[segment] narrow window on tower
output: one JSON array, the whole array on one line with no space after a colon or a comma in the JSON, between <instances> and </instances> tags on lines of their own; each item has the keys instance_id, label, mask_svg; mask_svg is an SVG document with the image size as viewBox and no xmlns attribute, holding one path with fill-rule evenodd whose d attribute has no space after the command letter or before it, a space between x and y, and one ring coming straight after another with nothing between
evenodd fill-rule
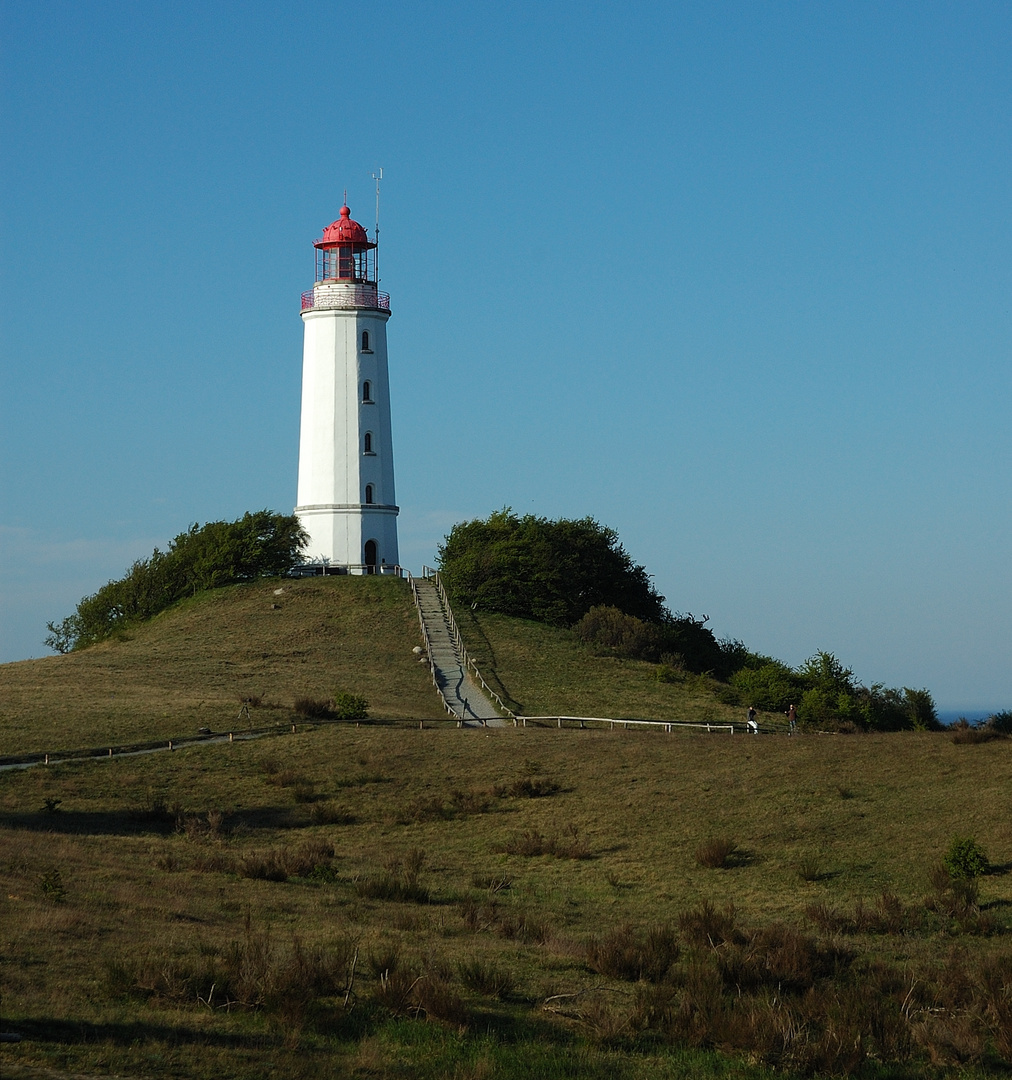
<instances>
[{"instance_id":1,"label":"narrow window on tower","mask_svg":"<svg viewBox=\"0 0 1012 1080\"><path fill-rule=\"evenodd\" d=\"M365 488L365 504L372 504L374 501L373 493L374 489L372 484L367 484Z\"/></svg>"},{"instance_id":2,"label":"narrow window on tower","mask_svg":"<svg viewBox=\"0 0 1012 1080\"><path fill-rule=\"evenodd\" d=\"M372 403L371 384L368 380L363 383L362 398L363 403Z\"/></svg>"},{"instance_id":3,"label":"narrow window on tower","mask_svg":"<svg viewBox=\"0 0 1012 1080\"><path fill-rule=\"evenodd\" d=\"M364 330L362 333L362 352L371 352L370 343L370 336L368 331Z\"/></svg>"},{"instance_id":4,"label":"narrow window on tower","mask_svg":"<svg viewBox=\"0 0 1012 1080\"><path fill-rule=\"evenodd\" d=\"M374 453L373 446L372 432L366 432L364 435L363 452L370 455Z\"/></svg>"}]
</instances>

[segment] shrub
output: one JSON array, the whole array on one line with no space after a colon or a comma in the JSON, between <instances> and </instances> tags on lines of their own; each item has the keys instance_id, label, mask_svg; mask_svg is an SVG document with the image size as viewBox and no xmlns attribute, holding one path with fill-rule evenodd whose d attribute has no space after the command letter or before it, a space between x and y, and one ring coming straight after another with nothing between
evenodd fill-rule
<instances>
[{"instance_id":1,"label":"shrub","mask_svg":"<svg viewBox=\"0 0 1012 1080\"><path fill-rule=\"evenodd\" d=\"M989 868L989 861L985 850L972 838L955 837L952 841L944 860L944 865L950 876L955 879L974 878L987 872Z\"/></svg>"},{"instance_id":2,"label":"shrub","mask_svg":"<svg viewBox=\"0 0 1012 1080\"><path fill-rule=\"evenodd\" d=\"M95 594L80 600L75 613L57 624L47 624L50 633L44 642L57 652L67 652L122 633L127 626L148 619L178 600L199 591L286 573L297 564L307 536L296 515L273 514L266 510L246 514L235 522L210 522L203 526L195 524L172 540L166 553L155 549L150 559L136 561L122 579L110 582Z\"/></svg>"},{"instance_id":3,"label":"shrub","mask_svg":"<svg viewBox=\"0 0 1012 1080\"><path fill-rule=\"evenodd\" d=\"M809 989L820 979L837 974L840 968L849 964L853 954L839 948L821 945L814 939L801 934L786 925L772 924L743 937L716 955L716 962L725 985L741 990L765 987L782 992L799 992Z\"/></svg>"},{"instance_id":4,"label":"shrub","mask_svg":"<svg viewBox=\"0 0 1012 1080\"><path fill-rule=\"evenodd\" d=\"M814 858L808 858L801 861L798 866L797 870L798 876L802 881L811 882L817 882L823 879L824 874L821 866L818 860Z\"/></svg>"},{"instance_id":5,"label":"shrub","mask_svg":"<svg viewBox=\"0 0 1012 1080\"><path fill-rule=\"evenodd\" d=\"M551 796L562 790L561 784L549 777L525 777L506 785L497 785L493 792L500 797L527 798L531 799Z\"/></svg>"},{"instance_id":6,"label":"shrub","mask_svg":"<svg viewBox=\"0 0 1012 1080\"><path fill-rule=\"evenodd\" d=\"M204 948L196 962L152 954L127 962L107 961L105 967L106 991L115 997L128 996L143 999L161 999L213 1008L225 1007L261 1011L297 1027L317 996L333 996L349 990L357 947L351 939L340 936L324 947L307 948L295 934L287 951L275 947L268 930L256 926L247 911L242 938L229 943L224 949Z\"/></svg>"},{"instance_id":7,"label":"shrub","mask_svg":"<svg viewBox=\"0 0 1012 1080\"><path fill-rule=\"evenodd\" d=\"M730 677L730 685L760 710L779 712L786 711L791 702L800 698L799 681L791 669L780 661L771 660L756 668L744 667Z\"/></svg>"},{"instance_id":8,"label":"shrub","mask_svg":"<svg viewBox=\"0 0 1012 1080\"><path fill-rule=\"evenodd\" d=\"M992 714L988 720L988 725L1003 735L1012 735L1012 709L1008 710L1003 710Z\"/></svg>"},{"instance_id":9,"label":"shrub","mask_svg":"<svg viewBox=\"0 0 1012 1080\"><path fill-rule=\"evenodd\" d=\"M600 654L652 661L658 660L662 646L661 630L658 626L624 613L616 606L598 605L591 608L574 626L574 630L581 641L592 647Z\"/></svg>"},{"instance_id":10,"label":"shrub","mask_svg":"<svg viewBox=\"0 0 1012 1080\"><path fill-rule=\"evenodd\" d=\"M960 717L951 727L952 735L952 742L957 745L978 744L1002 738L1002 733L988 723L980 725L971 725L964 717Z\"/></svg>"},{"instance_id":11,"label":"shrub","mask_svg":"<svg viewBox=\"0 0 1012 1080\"><path fill-rule=\"evenodd\" d=\"M808 905L805 910L805 915L825 933L830 934L852 933L855 928L852 921L824 902L819 902Z\"/></svg>"},{"instance_id":12,"label":"shrub","mask_svg":"<svg viewBox=\"0 0 1012 1080\"><path fill-rule=\"evenodd\" d=\"M310 811L310 820L313 825L345 825L354 824L356 820L355 816L344 807L337 806L329 801L314 802Z\"/></svg>"},{"instance_id":13,"label":"shrub","mask_svg":"<svg viewBox=\"0 0 1012 1080\"><path fill-rule=\"evenodd\" d=\"M424 1015L426 1019L438 1021L459 1028L465 1027L470 1020L470 1014L460 995L456 992L448 980L434 975L429 975L417 980L413 993L416 1010L416 1015Z\"/></svg>"},{"instance_id":14,"label":"shrub","mask_svg":"<svg viewBox=\"0 0 1012 1080\"><path fill-rule=\"evenodd\" d=\"M644 567L633 562L614 531L590 518L554 521L529 514L521 517L507 507L481 519L456 524L438 550L445 585L454 599L467 606L569 627L596 605L609 605L646 622L660 622L665 617L664 598L657 594Z\"/></svg>"},{"instance_id":15,"label":"shrub","mask_svg":"<svg viewBox=\"0 0 1012 1080\"><path fill-rule=\"evenodd\" d=\"M524 944L543 944L553 936L553 928L547 920L537 918L520 909L515 909L502 913L495 912L494 930L504 939L518 941Z\"/></svg>"},{"instance_id":16,"label":"shrub","mask_svg":"<svg viewBox=\"0 0 1012 1080\"><path fill-rule=\"evenodd\" d=\"M323 841L310 841L294 847L283 847L245 853L238 862L237 872L243 877L273 881L284 881L291 877L308 877L316 871L329 869L331 859L334 853L333 847Z\"/></svg>"},{"instance_id":17,"label":"shrub","mask_svg":"<svg viewBox=\"0 0 1012 1080\"><path fill-rule=\"evenodd\" d=\"M476 874L471 877L471 883L474 888L488 892L493 895L511 888L512 880L505 874Z\"/></svg>"},{"instance_id":18,"label":"shrub","mask_svg":"<svg viewBox=\"0 0 1012 1080\"><path fill-rule=\"evenodd\" d=\"M331 708L333 718L344 721L359 720L368 718L368 703L366 699L343 691L338 691L334 696Z\"/></svg>"}]
</instances>

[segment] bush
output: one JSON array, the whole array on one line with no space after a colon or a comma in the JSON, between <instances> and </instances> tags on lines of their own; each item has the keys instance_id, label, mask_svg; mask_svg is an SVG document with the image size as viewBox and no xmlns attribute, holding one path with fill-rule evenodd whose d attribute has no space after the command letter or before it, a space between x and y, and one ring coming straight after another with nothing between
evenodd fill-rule
<instances>
[{"instance_id":1,"label":"bush","mask_svg":"<svg viewBox=\"0 0 1012 1080\"><path fill-rule=\"evenodd\" d=\"M508 784L496 785L493 791L499 797L524 798L532 799L552 796L561 790L561 784L549 777L525 777Z\"/></svg>"},{"instance_id":2,"label":"bush","mask_svg":"<svg viewBox=\"0 0 1012 1080\"><path fill-rule=\"evenodd\" d=\"M660 656L662 645L660 628L633 616L625 614L618 607L603 605L593 606L575 625L574 630L581 641L595 648L599 653L628 658L656 661Z\"/></svg>"},{"instance_id":3,"label":"bush","mask_svg":"<svg viewBox=\"0 0 1012 1080\"><path fill-rule=\"evenodd\" d=\"M995 712L988 719L988 725L996 731L1004 735L1012 735L1012 709Z\"/></svg>"},{"instance_id":4,"label":"bush","mask_svg":"<svg viewBox=\"0 0 1012 1080\"><path fill-rule=\"evenodd\" d=\"M443 579L452 597L464 605L559 626L571 627L596 605L608 605L646 622L661 622L666 614L662 597L655 592L644 567L633 563L614 531L589 518L551 520L529 514L521 517L507 507L486 518L456 524L438 550Z\"/></svg>"},{"instance_id":5,"label":"bush","mask_svg":"<svg viewBox=\"0 0 1012 1080\"><path fill-rule=\"evenodd\" d=\"M974 878L987 872L990 864L985 850L972 838L955 837L952 841L947 854L944 859L944 865L950 876L955 879Z\"/></svg>"},{"instance_id":6,"label":"bush","mask_svg":"<svg viewBox=\"0 0 1012 1080\"><path fill-rule=\"evenodd\" d=\"M63 883L61 874L56 868L42 874L39 884L42 895L48 900L54 903L63 903L66 899L66 889Z\"/></svg>"},{"instance_id":7,"label":"bush","mask_svg":"<svg viewBox=\"0 0 1012 1080\"><path fill-rule=\"evenodd\" d=\"M121 634L125 627L151 617L177 601L196 592L230 584L286 574L298 563L307 535L295 515L277 515L265 509L231 522L210 522L203 526L196 524L170 541L167 553L155 549L150 559L136 561L123 578L110 582L93 595L80 600L75 613L59 623L47 623L50 633L44 644L58 652L66 652Z\"/></svg>"},{"instance_id":8,"label":"bush","mask_svg":"<svg viewBox=\"0 0 1012 1080\"><path fill-rule=\"evenodd\" d=\"M368 717L368 703L366 699L346 692L339 691L335 694L331 708L332 715L335 719L345 721L365 719Z\"/></svg>"},{"instance_id":9,"label":"bush","mask_svg":"<svg viewBox=\"0 0 1012 1080\"><path fill-rule=\"evenodd\" d=\"M733 905L729 905L719 912L710 901L704 900L697 909L691 909L681 914L678 920L681 933L689 943L700 947L714 949L724 943L737 940L739 936L736 926L736 910Z\"/></svg>"},{"instance_id":10,"label":"bush","mask_svg":"<svg viewBox=\"0 0 1012 1080\"><path fill-rule=\"evenodd\" d=\"M771 660L756 668L743 668L733 674L730 679L731 686L738 691L742 698L746 699L758 709L765 711L785 712L792 702L800 699L800 689L798 680L788 666L778 661Z\"/></svg>"}]
</instances>

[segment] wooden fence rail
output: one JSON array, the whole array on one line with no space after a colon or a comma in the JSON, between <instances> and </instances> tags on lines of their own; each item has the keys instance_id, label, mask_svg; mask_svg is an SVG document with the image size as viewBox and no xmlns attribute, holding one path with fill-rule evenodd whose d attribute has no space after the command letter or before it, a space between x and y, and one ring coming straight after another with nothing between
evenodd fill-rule
<instances>
[{"instance_id":1,"label":"wooden fence rail","mask_svg":"<svg viewBox=\"0 0 1012 1080\"><path fill-rule=\"evenodd\" d=\"M526 726L528 721L535 723L553 722L561 729L565 722L576 723L583 729L589 723L610 725L611 730L617 725L630 726L659 727L670 733L674 728L683 728L700 729L709 732L720 732L735 733L735 725L731 723L646 720L615 718L562 716L514 716L514 725Z\"/></svg>"}]
</instances>

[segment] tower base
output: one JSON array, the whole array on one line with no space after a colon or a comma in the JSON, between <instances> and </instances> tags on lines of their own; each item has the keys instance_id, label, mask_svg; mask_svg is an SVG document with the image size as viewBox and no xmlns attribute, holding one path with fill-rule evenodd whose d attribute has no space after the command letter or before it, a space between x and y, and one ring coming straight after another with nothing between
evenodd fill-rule
<instances>
[{"instance_id":1,"label":"tower base","mask_svg":"<svg viewBox=\"0 0 1012 1080\"><path fill-rule=\"evenodd\" d=\"M306 565L321 567L325 573L391 573L399 564L396 523L399 507L392 505L365 504L335 505L296 506L295 512L310 538L305 548Z\"/></svg>"}]
</instances>

